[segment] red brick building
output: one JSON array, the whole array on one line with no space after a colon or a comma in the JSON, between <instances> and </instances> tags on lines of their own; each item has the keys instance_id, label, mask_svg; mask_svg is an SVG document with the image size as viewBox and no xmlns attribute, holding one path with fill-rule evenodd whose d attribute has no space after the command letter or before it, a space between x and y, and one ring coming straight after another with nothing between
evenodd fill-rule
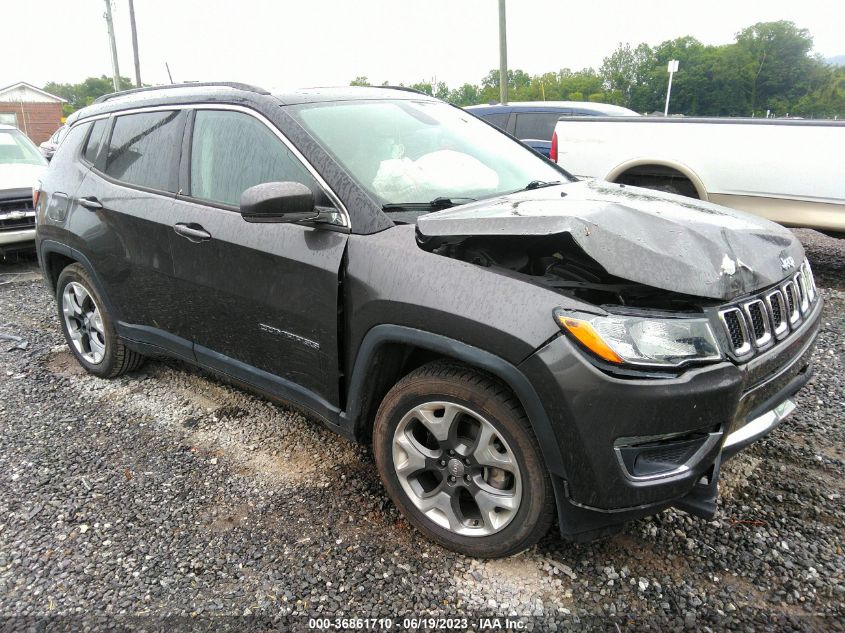
<instances>
[{"instance_id":1,"label":"red brick building","mask_svg":"<svg viewBox=\"0 0 845 633\"><path fill-rule=\"evenodd\" d=\"M0 89L0 124L14 125L26 134L35 144L39 144L49 138L62 123L62 105L66 100L24 82L20 82Z\"/></svg>"}]
</instances>

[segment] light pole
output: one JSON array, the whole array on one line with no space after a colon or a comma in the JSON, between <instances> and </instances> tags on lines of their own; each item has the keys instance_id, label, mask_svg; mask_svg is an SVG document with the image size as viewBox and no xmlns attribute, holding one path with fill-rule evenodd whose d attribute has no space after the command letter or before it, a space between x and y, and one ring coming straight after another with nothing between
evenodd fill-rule
<instances>
[{"instance_id":1,"label":"light pole","mask_svg":"<svg viewBox=\"0 0 845 633\"><path fill-rule=\"evenodd\" d=\"M499 35L500 69L500 102L505 105L508 100L508 81L507 58L506 21L506 11L505 0L499 0Z\"/></svg>"},{"instance_id":2,"label":"light pole","mask_svg":"<svg viewBox=\"0 0 845 633\"><path fill-rule=\"evenodd\" d=\"M678 71L679 64L679 60L670 60L668 64L669 80L666 99L664 113L664 117L668 116L668 111L671 92L673 76L674 73Z\"/></svg>"},{"instance_id":3,"label":"light pole","mask_svg":"<svg viewBox=\"0 0 845 633\"><path fill-rule=\"evenodd\" d=\"M113 75L113 83L115 92L120 91L120 85L118 61L113 23L112 17L111 4L110 0L105 0L106 8L105 18L107 23L112 59Z\"/></svg>"},{"instance_id":4,"label":"light pole","mask_svg":"<svg viewBox=\"0 0 845 633\"><path fill-rule=\"evenodd\" d=\"M134 7L134 0L129 0L129 11L132 40L133 51L135 72L136 86L140 88L141 86L140 65L139 60L138 45L137 32Z\"/></svg>"}]
</instances>

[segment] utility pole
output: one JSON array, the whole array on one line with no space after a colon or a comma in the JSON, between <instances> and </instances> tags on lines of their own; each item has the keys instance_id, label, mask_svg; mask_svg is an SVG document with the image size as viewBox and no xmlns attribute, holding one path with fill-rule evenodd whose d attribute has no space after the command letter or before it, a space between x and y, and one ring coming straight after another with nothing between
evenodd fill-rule
<instances>
[{"instance_id":1,"label":"utility pole","mask_svg":"<svg viewBox=\"0 0 845 633\"><path fill-rule=\"evenodd\" d=\"M664 113L664 117L668 116L668 111L672 85L673 74L678 71L679 64L679 60L670 60L667 69L669 73L669 80L666 99Z\"/></svg>"},{"instance_id":2,"label":"utility pole","mask_svg":"<svg viewBox=\"0 0 845 633\"><path fill-rule=\"evenodd\" d=\"M506 20L506 11L505 0L499 0L499 41L500 63L500 102L505 105L508 101L508 80L507 57Z\"/></svg>"},{"instance_id":3,"label":"utility pole","mask_svg":"<svg viewBox=\"0 0 845 633\"><path fill-rule=\"evenodd\" d=\"M142 86L140 72L140 66L138 48L137 32L134 7L134 0L129 0L129 12L131 31L134 62L136 86L140 88Z\"/></svg>"},{"instance_id":4,"label":"utility pole","mask_svg":"<svg viewBox=\"0 0 845 633\"><path fill-rule=\"evenodd\" d=\"M120 78L117 53L116 45L110 0L105 0L106 8L106 13L104 14L107 24L111 50L113 74L113 81L114 89L116 92L120 90Z\"/></svg>"}]
</instances>

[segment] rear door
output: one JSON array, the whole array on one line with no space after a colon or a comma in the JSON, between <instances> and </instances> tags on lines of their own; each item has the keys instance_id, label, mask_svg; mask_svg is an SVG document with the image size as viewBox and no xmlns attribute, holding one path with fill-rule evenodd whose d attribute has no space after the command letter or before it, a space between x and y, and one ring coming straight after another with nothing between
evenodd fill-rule
<instances>
[{"instance_id":1,"label":"rear door","mask_svg":"<svg viewBox=\"0 0 845 633\"><path fill-rule=\"evenodd\" d=\"M196 109L186 135L180 195L175 204L169 233L182 308L188 318L183 335L193 337L196 360L260 387L293 391L300 402L314 399L335 407L338 403L338 310L339 272L348 234L320 226L274 223L247 223L240 215L238 205L243 190L262 182L295 181L309 186L323 205L332 205L322 185L268 120L248 110L236 109Z\"/></svg>"},{"instance_id":2,"label":"rear door","mask_svg":"<svg viewBox=\"0 0 845 633\"><path fill-rule=\"evenodd\" d=\"M190 339L174 340L170 334L182 330L183 310L176 301L169 236L178 179L178 166L187 112L182 110L153 110L113 116L110 129L105 133L102 151L87 150L86 157L94 163L75 195L74 232L82 238L86 255L92 263L118 315L120 333L132 339L164 347L191 359Z\"/></svg>"}]
</instances>

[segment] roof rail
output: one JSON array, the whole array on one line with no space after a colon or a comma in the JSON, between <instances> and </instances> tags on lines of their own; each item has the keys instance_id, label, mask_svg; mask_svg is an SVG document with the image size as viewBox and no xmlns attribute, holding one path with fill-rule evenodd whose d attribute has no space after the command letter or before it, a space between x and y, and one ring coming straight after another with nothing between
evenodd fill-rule
<instances>
[{"instance_id":1,"label":"roof rail","mask_svg":"<svg viewBox=\"0 0 845 633\"><path fill-rule=\"evenodd\" d=\"M247 84L235 82L183 82L185 83L150 86L137 88L106 94L95 99L93 103L101 103L115 98L133 94L156 90L180 88L211 87L224 87L266 95L271 94L265 89Z\"/></svg>"},{"instance_id":2,"label":"roof rail","mask_svg":"<svg viewBox=\"0 0 845 633\"><path fill-rule=\"evenodd\" d=\"M371 86L369 87L397 90L415 93L427 96L432 96L427 93L411 87L392 85L382 85L378 86Z\"/></svg>"}]
</instances>

